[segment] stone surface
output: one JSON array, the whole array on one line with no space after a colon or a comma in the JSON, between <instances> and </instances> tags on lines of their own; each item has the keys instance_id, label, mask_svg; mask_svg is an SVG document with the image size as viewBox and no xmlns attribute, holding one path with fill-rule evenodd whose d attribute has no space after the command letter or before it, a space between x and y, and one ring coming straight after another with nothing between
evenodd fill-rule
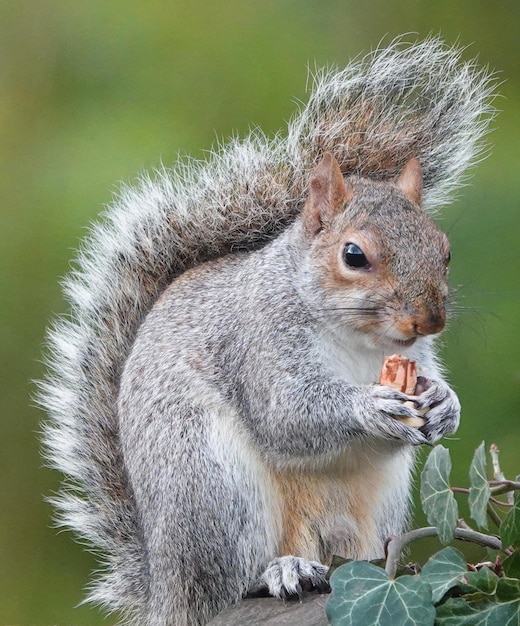
<instances>
[{"instance_id":1,"label":"stone surface","mask_svg":"<svg viewBox=\"0 0 520 626\"><path fill-rule=\"evenodd\" d=\"M207 626L289 626L293 625L302 626L327 626L329 623L326 617L324 607L328 594L320 594L313 592L306 594L301 602L297 599L284 602L279 599L270 597L266 598L249 598L236 605L225 610L210 622Z\"/></svg>"}]
</instances>

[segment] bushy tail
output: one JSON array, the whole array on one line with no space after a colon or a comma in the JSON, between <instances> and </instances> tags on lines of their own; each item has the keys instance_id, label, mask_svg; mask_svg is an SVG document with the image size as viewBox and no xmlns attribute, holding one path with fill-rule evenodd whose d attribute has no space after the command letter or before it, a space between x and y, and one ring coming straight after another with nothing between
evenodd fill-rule
<instances>
[{"instance_id":1,"label":"bushy tail","mask_svg":"<svg viewBox=\"0 0 520 626\"><path fill-rule=\"evenodd\" d=\"M324 72L318 75L315 87L306 107L290 126L289 149L298 154L303 149L313 165L324 150L334 152L345 174L352 173L387 180L397 176L408 159L416 156L422 164L424 179L424 202L426 207L432 209L447 202L452 191L461 185L465 171L482 155L483 147L482 141L493 113L491 102L494 82L487 71L478 69L475 61L461 62L462 50L445 46L435 37L406 48L399 39L389 47L371 54L336 73Z\"/></svg>"},{"instance_id":2,"label":"bushy tail","mask_svg":"<svg viewBox=\"0 0 520 626\"><path fill-rule=\"evenodd\" d=\"M424 171L426 207L435 208L460 184L463 172L482 155L482 139L491 115L492 78L472 62L461 62L461 50L445 47L438 39L432 38L410 47L398 42L340 70L322 72L317 78L308 103L290 123L287 137L270 140L257 131L242 141L234 140L213 154L206 163L187 161L150 179L143 179L137 189L123 188L103 222L93 227L78 256L77 269L65 280L65 291L73 309L70 318L59 320L49 334L49 376L41 386L40 401L51 417L44 427L45 454L52 465L68 476L62 491L55 501L60 520L101 552L106 567L93 585L88 599L113 610L125 610L139 621L147 596L147 562L138 519L119 446L116 401L120 375L140 323L166 285L181 272L198 263L233 251L261 246L287 226L303 205L310 171L326 149L335 154L345 174L356 173L381 179L393 179L410 157L418 156Z\"/></svg>"}]
</instances>

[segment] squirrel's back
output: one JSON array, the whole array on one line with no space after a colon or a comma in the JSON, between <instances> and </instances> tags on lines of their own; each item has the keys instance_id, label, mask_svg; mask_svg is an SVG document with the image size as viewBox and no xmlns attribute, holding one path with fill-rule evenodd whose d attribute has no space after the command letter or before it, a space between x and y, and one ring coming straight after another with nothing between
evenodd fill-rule
<instances>
[{"instance_id":1,"label":"squirrel's back","mask_svg":"<svg viewBox=\"0 0 520 626\"><path fill-rule=\"evenodd\" d=\"M257 249L285 229L303 207L310 172L325 150L335 154L344 175L355 174L381 180L393 180L410 158L418 158L423 169L425 207L435 209L460 185L464 171L482 155L481 141L489 121L492 83L487 73L462 60L460 50L444 46L437 38L409 46L397 42L338 71L326 71L317 76L308 104L291 120L286 137L266 138L259 130L223 146L205 162L186 161L152 179L144 178L137 188L123 188L103 223L95 225L79 253L77 267L64 285L72 310L71 318L59 320L49 334L49 377L42 385L40 400L51 416L44 433L47 459L68 477L61 494L54 500L62 522L101 552L106 568L92 586L89 598L111 610L136 611L145 603L147 566L138 515L124 466L118 432L117 395L122 370L142 321L166 287L178 275L197 264L235 251Z\"/></svg>"}]
</instances>

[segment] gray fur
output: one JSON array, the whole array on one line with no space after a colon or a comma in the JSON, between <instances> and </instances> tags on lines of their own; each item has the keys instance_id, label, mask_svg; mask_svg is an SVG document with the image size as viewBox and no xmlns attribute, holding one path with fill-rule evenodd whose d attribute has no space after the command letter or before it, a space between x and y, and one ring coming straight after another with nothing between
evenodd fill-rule
<instances>
[{"instance_id":1,"label":"gray fur","mask_svg":"<svg viewBox=\"0 0 520 626\"><path fill-rule=\"evenodd\" d=\"M438 382L429 395L441 400L430 429L414 432L389 417L381 423L380 414L402 411L402 395L371 384L381 355L360 347L364 361L354 365L361 372L356 393L329 375L349 350L330 365L315 343L336 350L335 323L316 325L316 304L309 300L303 308L293 282L301 251L297 222L287 230L303 207L311 170L326 149L335 154L345 175L358 174L377 180L392 181L410 157L418 157L424 172L424 205L433 210L461 183L462 173L479 158L490 112L491 81L486 73L460 60L460 52L432 38L408 48L398 42L338 72L325 72L317 77L309 102L290 122L287 138L268 139L259 131L224 146L204 163L187 161L141 181L137 189L123 188L103 222L95 225L79 253L77 268L63 283L72 309L71 318L59 320L49 334L49 377L42 385L40 400L51 416L44 429L47 460L68 477L56 502L60 521L100 551L106 568L93 584L88 599L112 611L122 610L126 620L150 624L195 624L245 593L276 553L277 515L270 516L269 476L259 481L267 460L279 468L325 464L354 439L370 440L378 455L393 448L403 461L403 487L381 504L381 537L405 523L407 488L413 455L403 441L414 444L438 439L447 427L454 428L458 406L454 395L440 378L428 337L408 351L427 366ZM266 401L276 388L276 373L290 374L293 366L309 393L304 406L289 392L276 403ZM284 231L274 243L256 252L197 269L191 280L184 277L154 306L174 278L207 260L261 247ZM195 456L210 444L211 454L197 458L200 471L188 470L183 453ZM317 429L307 426L309 406L327 418ZM160 499L167 492L172 501L188 503L186 511L174 511ZM154 394L150 394L141 370L155 373ZM232 500L235 514L224 521L218 515ZM156 358L163 345L177 346L178 353ZM163 419L151 419L143 434L143 415L156 415L161 406ZM197 494L215 494L201 511ZM280 405L297 417L291 421L280 420ZM184 419L166 419L172 409ZM144 481L139 478L145 466L151 471ZM175 604L184 618L173 619ZM225 315L213 314L225 302ZM262 322L273 319L275 326L268 329ZM164 515L159 525L153 519L159 512ZM313 277L300 274L301 285ZM211 550L219 542L218 560ZM179 468L183 482L172 476ZM233 472L224 462L233 458ZM225 483L220 472L231 471ZM351 420L343 419L349 405ZM279 268L270 274L270 262Z\"/></svg>"}]
</instances>

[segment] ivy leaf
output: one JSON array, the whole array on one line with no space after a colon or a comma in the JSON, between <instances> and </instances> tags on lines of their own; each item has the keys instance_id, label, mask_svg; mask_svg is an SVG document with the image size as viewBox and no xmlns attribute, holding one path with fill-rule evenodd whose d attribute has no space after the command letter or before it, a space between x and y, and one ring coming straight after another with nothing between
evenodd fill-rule
<instances>
[{"instance_id":1,"label":"ivy leaf","mask_svg":"<svg viewBox=\"0 0 520 626\"><path fill-rule=\"evenodd\" d=\"M502 564L506 576L513 578L520 578L520 550L515 550L512 554L505 559Z\"/></svg>"},{"instance_id":2,"label":"ivy leaf","mask_svg":"<svg viewBox=\"0 0 520 626\"><path fill-rule=\"evenodd\" d=\"M333 626L358 626L362 624L377 624L381 626L415 626L419 624L426 626L433 626L435 618L435 610L432 603L431 587L418 576L405 575L391 580L383 569L364 561L354 561L336 569L331 578L332 592L326 602L325 606L328 619Z\"/></svg>"},{"instance_id":3,"label":"ivy leaf","mask_svg":"<svg viewBox=\"0 0 520 626\"><path fill-rule=\"evenodd\" d=\"M498 583L500 579L489 567L482 567L479 571L467 573L465 583L460 586L463 593L468 594L492 595L496 592Z\"/></svg>"},{"instance_id":4,"label":"ivy leaf","mask_svg":"<svg viewBox=\"0 0 520 626\"><path fill-rule=\"evenodd\" d=\"M515 491L514 506L512 510L511 509L501 526L500 531L501 540L504 548L513 544L520 544L520 490Z\"/></svg>"},{"instance_id":5,"label":"ivy leaf","mask_svg":"<svg viewBox=\"0 0 520 626\"><path fill-rule=\"evenodd\" d=\"M430 524L437 527L441 543L446 544L452 542L458 518L458 507L449 483L449 477L451 469L451 462L448 449L439 444L432 450L425 463L421 476L421 486L420 493L423 509Z\"/></svg>"},{"instance_id":6,"label":"ivy leaf","mask_svg":"<svg viewBox=\"0 0 520 626\"><path fill-rule=\"evenodd\" d=\"M432 590L432 602L437 603L441 600L448 590L462 582L467 574L467 564L465 559L461 552L452 547L446 547L431 557L421 570L421 578L431 586Z\"/></svg>"},{"instance_id":7,"label":"ivy leaf","mask_svg":"<svg viewBox=\"0 0 520 626\"><path fill-rule=\"evenodd\" d=\"M520 580L511 578L503 578L499 579L497 587L497 598L502 601L520 600Z\"/></svg>"},{"instance_id":8,"label":"ivy leaf","mask_svg":"<svg viewBox=\"0 0 520 626\"><path fill-rule=\"evenodd\" d=\"M436 626L518 626L520 618L520 600L514 601L510 603L496 603L492 602L484 603L479 603L467 602L461 598L451 599L437 608L437 617L435 621Z\"/></svg>"},{"instance_id":9,"label":"ivy leaf","mask_svg":"<svg viewBox=\"0 0 520 626\"><path fill-rule=\"evenodd\" d=\"M482 528L487 528L487 507L491 493L489 485L486 476L486 462L485 445L483 441L475 451L469 472L470 482L469 502L471 518Z\"/></svg>"},{"instance_id":10,"label":"ivy leaf","mask_svg":"<svg viewBox=\"0 0 520 626\"><path fill-rule=\"evenodd\" d=\"M347 563L352 561L352 559L347 559L341 556L337 555L333 555L331 564L327 572L326 577L328 581L336 569Z\"/></svg>"},{"instance_id":11,"label":"ivy leaf","mask_svg":"<svg viewBox=\"0 0 520 626\"><path fill-rule=\"evenodd\" d=\"M473 599L470 595L469 599L461 598L451 598L437 608L436 626L518 626L520 622L520 580L506 578L497 580L496 593L493 597L482 599L481 595Z\"/></svg>"}]
</instances>

